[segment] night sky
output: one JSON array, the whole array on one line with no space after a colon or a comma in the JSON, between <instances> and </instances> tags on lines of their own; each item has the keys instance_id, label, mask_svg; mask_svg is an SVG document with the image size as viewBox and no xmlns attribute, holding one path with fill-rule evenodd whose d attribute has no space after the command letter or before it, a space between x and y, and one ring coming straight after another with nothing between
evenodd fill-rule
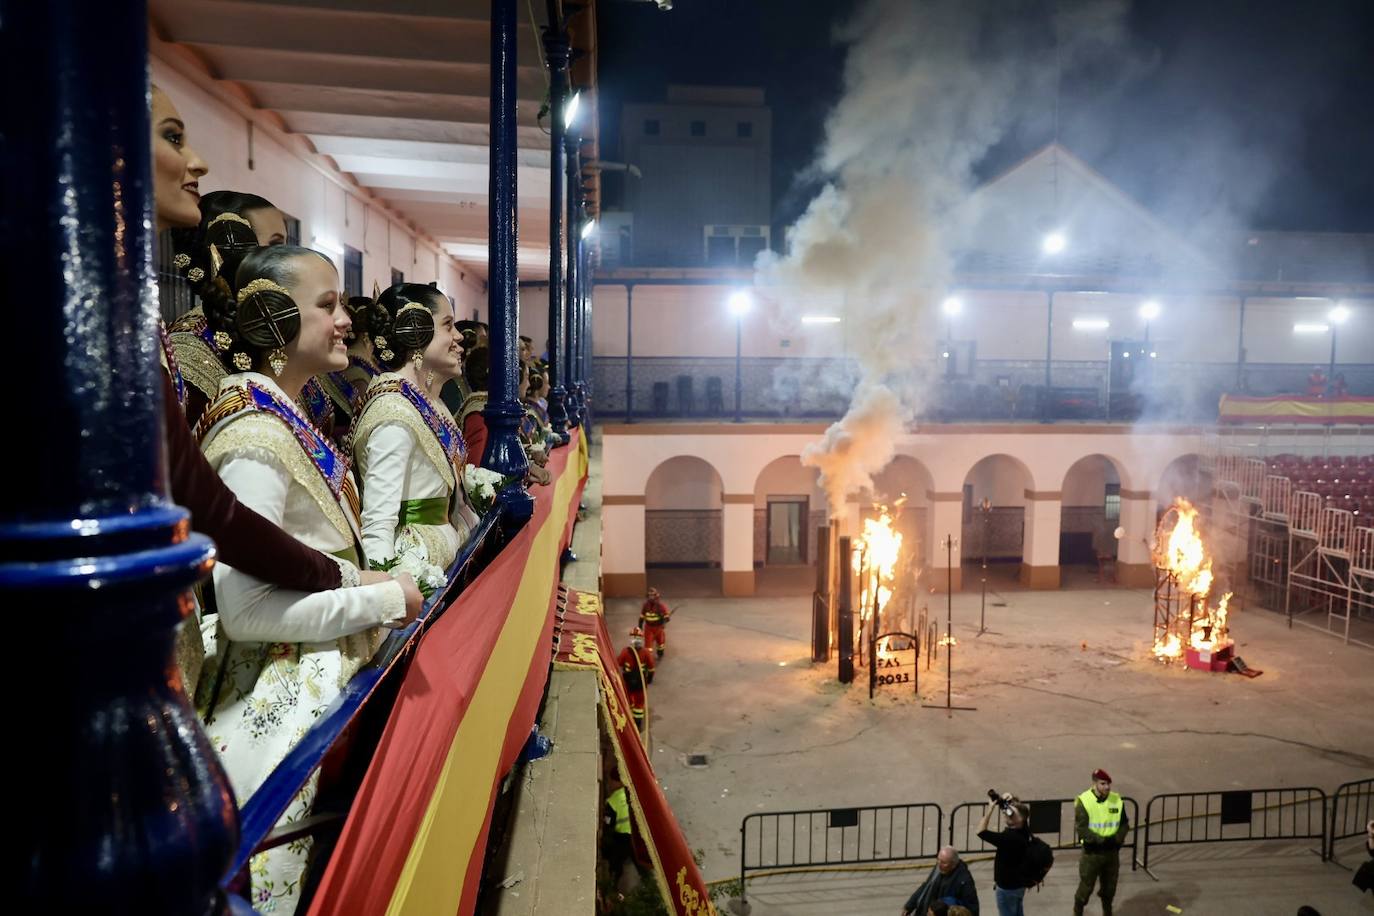
<instances>
[{"instance_id":1,"label":"night sky","mask_svg":"<svg viewBox=\"0 0 1374 916\"><path fill-rule=\"evenodd\" d=\"M1220 199L1239 223L1255 229L1374 232L1374 0L1311 0L1303 3L1230 0L1133 0L1128 17L1130 47L1118 62L1062 73L1059 134L1062 143L1167 222L1184 223L1201 215L1189 209ZM604 0L598 5L603 157L617 158L619 105L626 101L662 101L668 83L763 86L774 117L773 190L775 228L782 229L802 211L819 186L810 171L827 113L840 95L845 50L831 39L834 28L858 5L852 0L677 0L673 11L661 12L649 2ZM1041 111L1028 111L977 168L983 178L995 175L1054 139L1053 99L1047 98ZM1020 18L1029 44L1053 61L1053 31L1046 25L1053 0L1007 0L1008 14Z\"/></svg>"}]
</instances>

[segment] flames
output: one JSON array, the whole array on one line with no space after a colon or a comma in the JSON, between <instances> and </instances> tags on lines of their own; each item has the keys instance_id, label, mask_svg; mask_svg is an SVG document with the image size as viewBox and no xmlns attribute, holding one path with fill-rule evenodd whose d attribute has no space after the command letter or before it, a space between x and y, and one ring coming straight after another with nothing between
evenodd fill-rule
<instances>
[{"instance_id":1,"label":"flames","mask_svg":"<svg viewBox=\"0 0 1374 916\"><path fill-rule=\"evenodd\" d=\"M1206 652L1228 644L1228 608L1232 593L1226 592L1214 606L1210 600L1214 580L1213 561L1200 534L1197 509L1187 500L1179 497L1159 525L1154 552L1154 565L1167 576L1166 587L1177 590L1177 605L1163 618L1157 617L1153 652L1156 657L1166 661L1181 658L1186 648Z\"/></svg>"},{"instance_id":2,"label":"flames","mask_svg":"<svg viewBox=\"0 0 1374 916\"><path fill-rule=\"evenodd\" d=\"M852 562L859 592L858 621L861 633L865 624L881 628L882 614L893 597L901 556L903 535L895 529L895 518L888 506L878 506L878 516L864 519L861 536L857 540L858 549L853 553ZM890 654L884 639L879 645L879 654Z\"/></svg>"}]
</instances>

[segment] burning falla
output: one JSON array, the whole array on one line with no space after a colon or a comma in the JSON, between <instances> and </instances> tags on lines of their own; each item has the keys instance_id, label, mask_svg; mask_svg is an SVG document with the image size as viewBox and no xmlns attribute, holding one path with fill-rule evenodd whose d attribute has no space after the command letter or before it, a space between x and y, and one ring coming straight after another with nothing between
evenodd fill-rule
<instances>
[{"instance_id":1,"label":"burning falla","mask_svg":"<svg viewBox=\"0 0 1374 916\"><path fill-rule=\"evenodd\" d=\"M1153 652L1159 659L1172 660L1182 656L1186 647L1198 651L1210 651L1228 643L1228 607L1232 594L1227 591L1214 606L1209 600L1214 582L1213 561L1200 534L1198 510L1187 500L1179 497L1160 522L1153 551L1155 568L1165 576L1166 596L1173 596L1178 605L1163 617L1157 614Z\"/></svg>"}]
</instances>

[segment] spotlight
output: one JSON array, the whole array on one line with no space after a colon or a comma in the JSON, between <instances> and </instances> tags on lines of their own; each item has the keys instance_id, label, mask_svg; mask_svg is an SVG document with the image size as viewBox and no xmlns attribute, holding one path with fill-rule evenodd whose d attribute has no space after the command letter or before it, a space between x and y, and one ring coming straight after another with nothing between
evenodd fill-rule
<instances>
[{"instance_id":1,"label":"spotlight","mask_svg":"<svg viewBox=\"0 0 1374 916\"><path fill-rule=\"evenodd\" d=\"M589 217L584 222L580 231L580 239L587 239L596 232L597 224L595 219Z\"/></svg>"},{"instance_id":2,"label":"spotlight","mask_svg":"<svg viewBox=\"0 0 1374 916\"><path fill-rule=\"evenodd\" d=\"M1106 319L1096 318L1082 318L1072 320L1072 325L1075 330L1104 330L1109 327L1109 323Z\"/></svg>"},{"instance_id":3,"label":"spotlight","mask_svg":"<svg viewBox=\"0 0 1374 916\"><path fill-rule=\"evenodd\" d=\"M731 293L727 301L727 306L732 316L740 319L751 310L753 305L753 297L747 290L738 290Z\"/></svg>"},{"instance_id":4,"label":"spotlight","mask_svg":"<svg viewBox=\"0 0 1374 916\"><path fill-rule=\"evenodd\" d=\"M1330 310L1327 317L1333 323L1338 325L1343 323L1349 318L1350 310L1347 306L1340 304Z\"/></svg>"},{"instance_id":5,"label":"spotlight","mask_svg":"<svg viewBox=\"0 0 1374 916\"><path fill-rule=\"evenodd\" d=\"M1042 251L1047 254L1053 255L1061 252L1067 247L1067 240L1063 233L1058 231L1054 231L1046 235L1042 241Z\"/></svg>"},{"instance_id":6,"label":"spotlight","mask_svg":"<svg viewBox=\"0 0 1374 916\"><path fill-rule=\"evenodd\" d=\"M565 128L570 128L575 123L580 103L580 91L575 91L565 104L564 113L564 122Z\"/></svg>"},{"instance_id":7,"label":"spotlight","mask_svg":"<svg viewBox=\"0 0 1374 916\"><path fill-rule=\"evenodd\" d=\"M1293 326L1293 333L1298 334L1317 334L1326 333L1329 329L1328 324L1316 323L1295 323Z\"/></svg>"},{"instance_id":8,"label":"spotlight","mask_svg":"<svg viewBox=\"0 0 1374 916\"><path fill-rule=\"evenodd\" d=\"M963 305L962 300L955 296L948 296L942 303L942 310L947 315L956 315L961 312Z\"/></svg>"},{"instance_id":9,"label":"spotlight","mask_svg":"<svg viewBox=\"0 0 1374 916\"><path fill-rule=\"evenodd\" d=\"M1161 310L1158 302L1154 300L1148 300L1141 305L1139 312L1140 317L1147 321L1151 321L1158 318Z\"/></svg>"}]
</instances>

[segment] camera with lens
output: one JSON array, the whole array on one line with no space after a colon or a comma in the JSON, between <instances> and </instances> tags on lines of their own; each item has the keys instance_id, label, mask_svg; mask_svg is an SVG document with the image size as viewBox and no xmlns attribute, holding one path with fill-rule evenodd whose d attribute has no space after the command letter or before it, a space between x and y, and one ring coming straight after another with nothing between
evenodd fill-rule
<instances>
[{"instance_id":1,"label":"camera with lens","mask_svg":"<svg viewBox=\"0 0 1374 916\"><path fill-rule=\"evenodd\" d=\"M1005 801L997 790L990 788L987 792L989 799L996 803L1003 816L1009 818L1014 812L1014 808L1011 802Z\"/></svg>"}]
</instances>

